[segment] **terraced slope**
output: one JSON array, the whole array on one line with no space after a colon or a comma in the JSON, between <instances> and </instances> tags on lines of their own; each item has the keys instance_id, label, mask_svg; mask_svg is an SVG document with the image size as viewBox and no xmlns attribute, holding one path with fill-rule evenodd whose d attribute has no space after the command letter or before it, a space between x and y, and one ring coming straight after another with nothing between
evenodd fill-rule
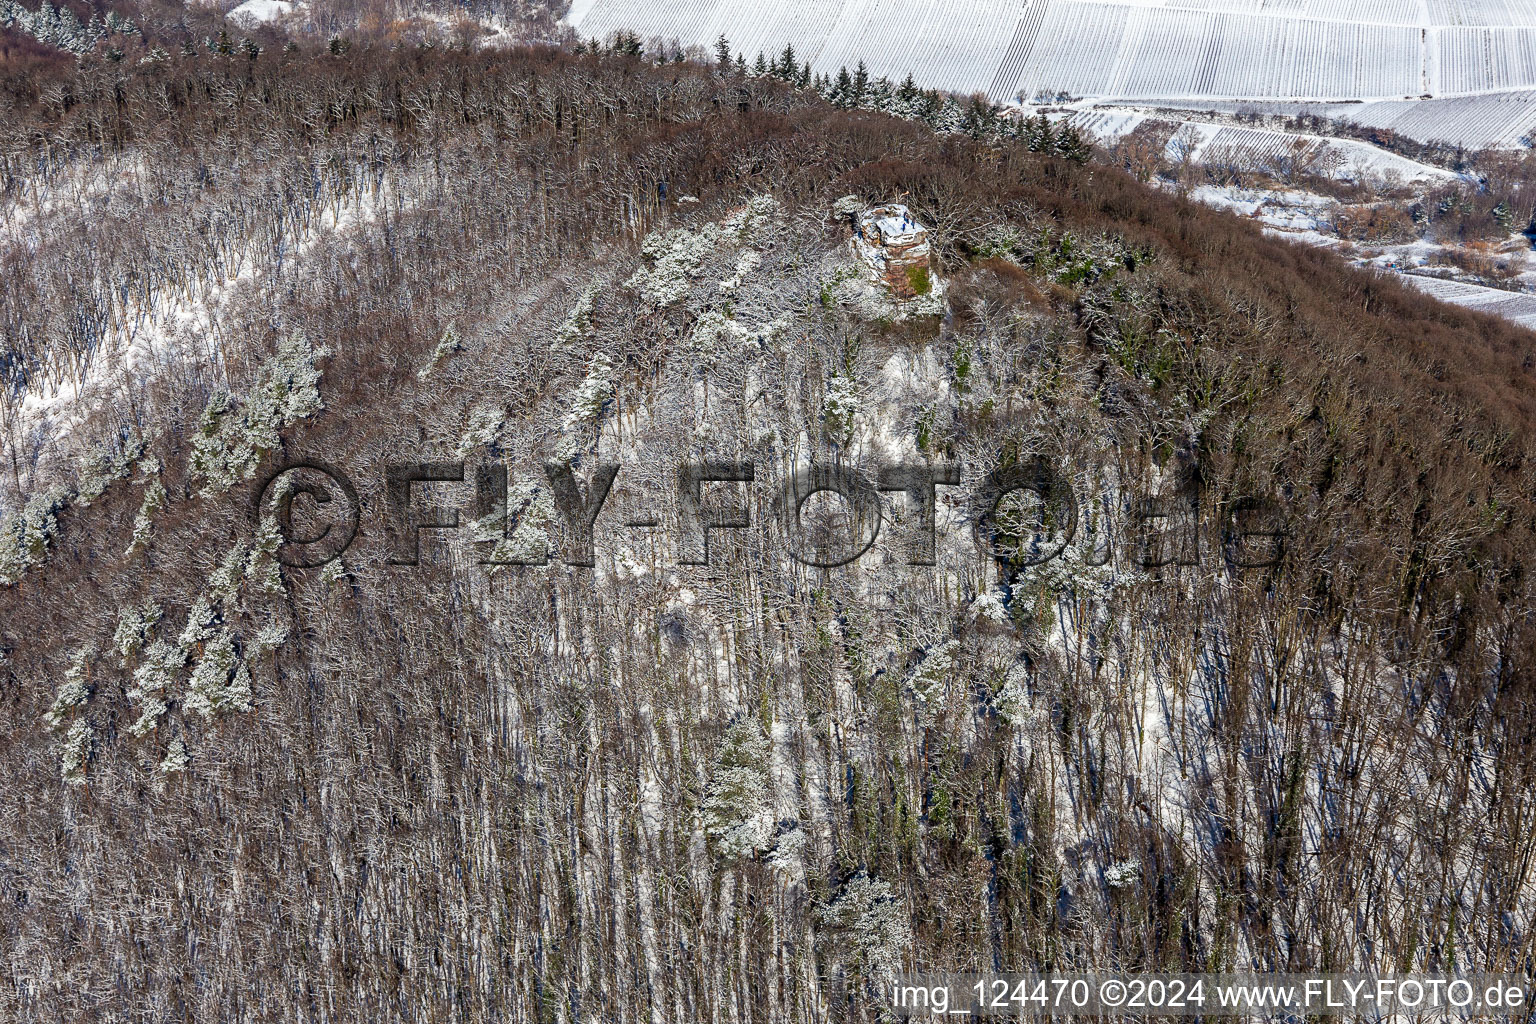
<instances>
[{"instance_id":1,"label":"terraced slope","mask_svg":"<svg viewBox=\"0 0 1536 1024\"><path fill-rule=\"evenodd\" d=\"M872 74L899 78L911 73L919 84L961 92L985 91L995 102L1062 93L1120 99L1208 99L1396 100L1476 94L1536 86L1536 4L1528 0L1431 0L1427 3L1381 0L1347 4L1337 0L1182 0L1176 3L1117 2L1113 0L792 0L779 4L700 0L658 5L632 0L578 0L566 20L585 37L601 37L623 29L642 36L710 47L723 34L741 53L776 52L788 44L822 71L864 62Z\"/></svg>"}]
</instances>

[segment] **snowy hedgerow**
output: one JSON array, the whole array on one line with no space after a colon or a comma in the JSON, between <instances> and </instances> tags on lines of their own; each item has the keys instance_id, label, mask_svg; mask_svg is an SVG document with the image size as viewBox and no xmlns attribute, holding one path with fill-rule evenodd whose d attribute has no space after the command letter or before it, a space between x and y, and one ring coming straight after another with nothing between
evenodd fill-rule
<instances>
[{"instance_id":1,"label":"snowy hedgerow","mask_svg":"<svg viewBox=\"0 0 1536 1024\"><path fill-rule=\"evenodd\" d=\"M566 348L574 346L592 335L595 329L593 319L595 308L595 300L598 290L595 285L584 290L564 322L556 331L557 346Z\"/></svg>"},{"instance_id":2,"label":"snowy hedgerow","mask_svg":"<svg viewBox=\"0 0 1536 1024\"><path fill-rule=\"evenodd\" d=\"M211 397L194 435L191 474L206 481L201 493L214 494L252 477L260 459L279 444L279 430L323 408L318 389L320 374L314 363L329 350L312 348L304 334L296 332L279 344L277 352L260 366L256 382L239 409L228 392L218 391Z\"/></svg>"},{"instance_id":3,"label":"snowy hedgerow","mask_svg":"<svg viewBox=\"0 0 1536 1024\"><path fill-rule=\"evenodd\" d=\"M67 782L77 785L83 784L94 738L94 731L83 717L73 724L61 743L61 776Z\"/></svg>"},{"instance_id":4,"label":"snowy hedgerow","mask_svg":"<svg viewBox=\"0 0 1536 1024\"><path fill-rule=\"evenodd\" d=\"M206 718L231 713L250 711L252 704L251 674L245 664L235 653L233 637L227 631L223 631L210 641L193 670L184 703L188 711L195 711Z\"/></svg>"},{"instance_id":5,"label":"snowy hedgerow","mask_svg":"<svg viewBox=\"0 0 1536 1024\"><path fill-rule=\"evenodd\" d=\"M43 561L49 546L57 532L57 515L67 499L67 493L62 489L54 489L30 499L23 510L0 523L0 585L14 585L29 568Z\"/></svg>"},{"instance_id":6,"label":"snowy hedgerow","mask_svg":"<svg viewBox=\"0 0 1536 1024\"><path fill-rule=\"evenodd\" d=\"M113 648L119 655L121 664L126 665L129 659L136 655L148 638L150 632L163 613L160 605L150 602L142 606L128 605L121 610L112 643Z\"/></svg>"},{"instance_id":7,"label":"snowy hedgerow","mask_svg":"<svg viewBox=\"0 0 1536 1024\"><path fill-rule=\"evenodd\" d=\"M818 909L817 916L823 924L835 930L839 940L849 942L861 963L872 976L889 976L898 973L903 967L906 952L911 947L912 939L908 917L890 884L861 872L847 882L837 899Z\"/></svg>"},{"instance_id":8,"label":"snowy hedgerow","mask_svg":"<svg viewBox=\"0 0 1536 1024\"><path fill-rule=\"evenodd\" d=\"M84 705L90 699L91 689L85 680L87 664L95 652L87 647L77 653L65 675L65 681L57 690L55 701L43 717L49 731L58 729L73 710Z\"/></svg>"},{"instance_id":9,"label":"snowy hedgerow","mask_svg":"<svg viewBox=\"0 0 1536 1024\"><path fill-rule=\"evenodd\" d=\"M749 857L772 846L773 812L768 760L769 746L755 719L743 715L729 728L707 786L702 806L703 830L714 852L731 863Z\"/></svg>"},{"instance_id":10,"label":"snowy hedgerow","mask_svg":"<svg viewBox=\"0 0 1536 1024\"><path fill-rule=\"evenodd\" d=\"M151 480L147 486L138 512L135 519L130 545L124 552L125 557L132 556L146 547L149 541L153 516L162 506L166 497L166 492L159 479L155 478Z\"/></svg>"},{"instance_id":11,"label":"snowy hedgerow","mask_svg":"<svg viewBox=\"0 0 1536 1024\"><path fill-rule=\"evenodd\" d=\"M449 323L425 366L417 374L418 380L424 380L431 375L441 360L461 349L461 341L453 324Z\"/></svg>"}]
</instances>

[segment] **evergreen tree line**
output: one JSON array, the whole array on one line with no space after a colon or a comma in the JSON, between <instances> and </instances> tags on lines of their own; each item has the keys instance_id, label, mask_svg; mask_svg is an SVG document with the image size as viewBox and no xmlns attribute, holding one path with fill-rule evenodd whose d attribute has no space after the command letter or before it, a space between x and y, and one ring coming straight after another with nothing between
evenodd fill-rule
<instances>
[{"instance_id":1,"label":"evergreen tree line","mask_svg":"<svg viewBox=\"0 0 1536 1024\"><path fill-rule=\"evenodd\" d=\"M46 44L50 44L77 55L89 54L98 44L112 35L135 35L139 30L133 21L109 10L104 18L95 10L84 24L68 7L54 5L44 0L36 11L28 10L15 0L0 0L0 28L18 30Z\"/></svg>"},{"instance_id":2,"label":"evergreen tree line","mask_svg":"<svg viewBox=\"0 0 1536 1024\"><path fill-rule=\"evenodd\" d=\"M751 62L721 34L713 45L716 71L724 77L775 79L792 87L812 91L840 109L868 110L920 122L936 132L965 135L981 141L1019 140L1031 151L1060 156L1081 163L1088 161L1092 147L1076 128L1067 122L1054 123L1046 116L1018 117L979 94L965 99L938 90L919 87L910 73L898 84L886 76L872 77L865 62L860 60L851 73L845 65L834 75L814 70L809 60L802 61L791 43L773 57L760 51ZM619 54L641 59L648 54L643 43L634 32L618 32L605 44L597 40L576 44L577 53ZM654 56L658 64L681 63L690 59L683 47L660 44Z\"/></svg>"}]
</instances>

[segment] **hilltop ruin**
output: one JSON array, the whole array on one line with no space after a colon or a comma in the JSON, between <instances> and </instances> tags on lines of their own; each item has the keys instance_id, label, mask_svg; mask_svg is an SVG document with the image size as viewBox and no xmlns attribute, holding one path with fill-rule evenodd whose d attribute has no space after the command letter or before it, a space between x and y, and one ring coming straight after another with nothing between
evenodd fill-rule
<instances>
[{"instance_id":1,"label":"hilltop ruin","mask_svg":"<svg viewBox=\"0 0 1536 1024\"><path fill-rule=\"evenodd\" d=\"M853 252L898 299L910 299L933 292L934 282L930 266L930 252L927 229L914 218L906 206L894 202L857 211L840 202L838 210L847 214L852 234L849 243Z\"/></svg>"}]
</instances>

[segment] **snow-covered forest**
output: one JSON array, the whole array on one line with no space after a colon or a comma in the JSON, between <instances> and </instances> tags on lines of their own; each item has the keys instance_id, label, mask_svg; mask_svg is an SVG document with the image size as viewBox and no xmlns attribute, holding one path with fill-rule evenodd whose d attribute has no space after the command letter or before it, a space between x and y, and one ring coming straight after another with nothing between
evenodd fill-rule
<instances>
[{"instance_id":1,"label":"snow-covered forest","mask_svg":"<svg viewBox=\"0 0 1536 1024\"><path fill-rule=\"evenodd\" d=\"M1 1006L7 1019L727 1021L879 1020L881 983L898 970L1530 970L1536 894L1536 623L1532 623L1536 337L1148 185L1042 122L997 126L991 110L887 85L889 113L821 84L719 60L657 63L653 54L331 43L167 50L163 60L86 60L0 81L0 453L0 761L10 781L0 833ZM777 484L809 464L877 475L893 463L956 468L960 483L937 488L931 566L924 559L921 503L901 488L879 493L881 527L865 557L833 569L794 560ZM289 566L262 484L299 461L339 467L357 485L360 532L337 562ZM847 244L846 212L899 200L928 231L933 276L905 303L871 281ZM399 564L387 469L400 461L464 467L414 493L459 528L421 531L419 564ZM710 563L695 565L677 467L702 461L751 464L753 481L709 484L706 507L749 525L709 533ZM1070 536L1053 503L998 502L991 479L1046 472L1076 499ZM590 499L605 465L618 464L585 560L562 486ZM861 528L832 498L806 512L827 533ZM324 519L318 503L293 499L295 521Z\"/></svg>"}]
</instances>

